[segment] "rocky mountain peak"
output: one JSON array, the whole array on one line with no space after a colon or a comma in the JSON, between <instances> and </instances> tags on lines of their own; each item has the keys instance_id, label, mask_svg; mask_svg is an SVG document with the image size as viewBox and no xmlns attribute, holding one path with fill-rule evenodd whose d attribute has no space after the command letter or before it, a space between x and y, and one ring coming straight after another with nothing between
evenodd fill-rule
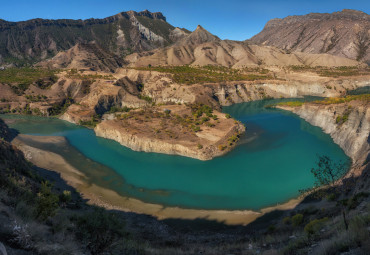
<instances>
[{"instance_id":1,"label":"rocky mountain peak","mask_svg":"<svg viewBox=\"0 0 370 255\"><path fill-rule=\"evenodd\" d=\"M196 45L204 43L209 42L219 41L220 39L216 36L212 34L202 27L203 26L198 25L196 29L197 30L195 30L182 40L181 39L180 44L184 45L188 44L192 45Z\"/></svg>"},{"instance_id":2,"label":"rocky mountain peak","mask_svg":"<svg viewBox=\"0 0 370 255\"><path fill-rule=\"evenodd\" d=\"M202 30L203 31L208 31L204 29L201 25L197 25L197 27L195 31L197 31L198 29L198 31Z\"/></svg>"},{"instance_id":3,"label":"rocky mountain peak","mask_svg":"<svg viewBox=\"0 0 370 255\"><path fill-rule=\"evenodd\" d=\"M138 12L131 10L130 11L119 13L123 16L124 16L128 15L129 17L136 16L140 16L147 17L153 19L161 20L166 21L166 17L160 12L155 12L153 13L147 10L141 11L142 12Z\"/></svg>"}]
</instances>

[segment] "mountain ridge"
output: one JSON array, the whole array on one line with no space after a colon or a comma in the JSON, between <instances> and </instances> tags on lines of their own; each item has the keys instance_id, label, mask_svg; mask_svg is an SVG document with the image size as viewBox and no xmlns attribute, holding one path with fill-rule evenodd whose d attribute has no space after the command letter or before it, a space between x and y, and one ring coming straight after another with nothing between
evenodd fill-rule
<instances>
[{"instance_id":1,"label":"mountain ridge","mask_svg":"<svg viewBox=\"0 0 370 255\"><path fill-rule=\"evenodd\" d=\"M125 59L131 63L137 63L137 59L143 59L151 65L181 65L185 64L202 65L219 65L238 68L247 65L312 65L318 65L318 59L326 59L323 54L328 54L329 61L324 61L323 66L333 65L356 64L342 59L350 59L370 63L370 16L364 12L346 9L339 12L327 13L311 13L304 15L289 16L282 19L273 19L267 22L263 30L249 40L243 41L222 40L209 32L200 25L192 32L173 26L166 22L166 17L160 12L152 12L145 10L141 12L131 11L122 12L102 19L96 19L92 18L83 20L61 19L56 20L40 19L32 19L27 21L11 22L0 20L0 64L12 63L16 64L33 63L50 59L67 51L79 44L87 45L92 42L98 46L96 54L101 55L101 50L118 58ZM301 54L317 54L308 57ZM107 67L112 71L115 64ZM155 61L147 61L151 56ZM85 68L85 64L77 64ZM98 70L106 69L99 66ZM276 48L262 48L267 46ZM276 59L283 59L279 63Z\"/></svg>"},{"instance_id":2,"label":"mountain ridge","mask_svg":"<svg viewBox=\"0 0 370 255\"><path fill-rule=\"evenodd\" d=\"M259 33L247 41L256 44L274 46L289 52L298 52L319 54L326 53L333 55L370 63L370 53L369 49L370 39L370 15L360 11L346 9L339 12L327 13L311 13L304 15L299 15L289 16L282 19L273 19L267 22L263 30Z\"/></svg>"},{"instance_id":3,"label":"mountain ridge","mask_svg":"<svg viewBox=\"0 0 370 255\"><path fill-rule=\"evenodd\" d=\"M32 63L55 56L58 52L67 50L79 43L87 43L94 41L106 50L111 52L119 56L126 55L133 52L139 52L165 46L174 43L179 37L171 35L171 32L177 28L166 22L165 15L159 12L152 13L146 10L142 12L129 11L120 13L101 19L95 19L93 18L85 20L63 19L54 20L37 18L25 21L13 22L2 20L0 23L0 62L17 64ZM179 29L186 34L186 31Z\"/></svg>"},{"instance_id":4,"label":"mountain ridge","mask_svg":"<svg viewBox=\"0 0 370 255\"><path fill-rule=\"evenodd\" d=\"M361 63L347 58L325 54L310 54L298 52L288 53L283 50L273 46L252 44L248 42L235 41L229 40L222 40L199 25L194 31L178 41L174 44L163 48L159 48L148 52L129 54L125 59L131 66L136 67L157 66L161 65L176 66L186 65L199 66L212 65L238 68L264 66L287 66L296 65L319 66L355 66Z\"/></svg>"}]
</instances>

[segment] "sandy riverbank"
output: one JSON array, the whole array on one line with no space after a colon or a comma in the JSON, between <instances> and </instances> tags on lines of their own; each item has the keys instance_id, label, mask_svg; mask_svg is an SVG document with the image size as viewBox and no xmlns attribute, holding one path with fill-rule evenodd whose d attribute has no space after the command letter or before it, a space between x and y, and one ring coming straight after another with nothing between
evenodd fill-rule
<instances>
[{"instance_id":1,"label":"sandy riverbank","mask_svg":"<svg viewBox=\"0 0 370 255\"><path fill-rule=\"evenodd\" d=\"M67 162L61 155L51 152L43 150L30 146L26 141L35 141L39 143L48 143L61 144L67 142L63 137L19 135L11 142L24 152L26 158L34 164L42 168L59 173L66 182L80 192L83 198L88 199L88 203L104 207L107 209L113 209L128 212L132 212L152 215L159 219L168 219L172 218L181 219L202 219L213 220L230 225L234 225L241 224L245 225L251 222L265 214L274 210L285 210L294 208L302 200L298 199L293 199L283 204L263 209L259 212L248 210L235 210L231 211L225 210L208 210L186 209L175 207L167 207L157 204L146 203L136 199L122 196L114 191L89 183L87 177Z\"/></svg>"}]
</instances>

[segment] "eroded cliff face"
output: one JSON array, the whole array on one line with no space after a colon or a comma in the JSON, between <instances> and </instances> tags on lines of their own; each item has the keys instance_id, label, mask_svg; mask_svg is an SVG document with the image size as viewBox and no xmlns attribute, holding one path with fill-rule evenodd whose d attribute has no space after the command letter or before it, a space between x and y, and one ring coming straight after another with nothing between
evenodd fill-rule
<instances>
[{"instance_id":1,"label":"eroded cliff face","mask_svg":"<svg viewBox=\"0 0 370 255\"><path fill-rule=\"evenodd\" d=\"M78 124L81 121L89 121L95 114L103 114L108 111L113 107L125 107L134 108L143 107L149 103L144 100L140 99L136 86L132 81L123 78L118 80L113 84L113 81L107 81L101 80L97 81L91 85L90 92L80 100L78 104L71 105L68 109L60 118L67 121Z\"/></svg>"},{"instance_id":2,"label":"eroded cliff face","mask_svg":"<svg viewBox=\"0 0 370 255\"><path fill-rule=\"evenodd\" d=\"M279 108L290 111L297 114L311 124L322 128L325 133L330 134L334 141L336 143L343 149L346 154L352 158L354 168L363 166L366 161L370 152L370 103L361 101L353 101L349 103L322 105L308 103L300 107L295 107L279 106Z\"/></svg>"},{"instance_id":3,"label":"eroded cliff face","mask_svg":"<svg viewBox=\"0 0 370 255\"><path fill-rule=\"evenodd\" d=\"M131 80L144 84L143 94L152 98L155 103L190 103L199 102L213 106L213 107L228 106L235 103L247 102L269 98L295 98L305 96L331 97L343 95L346 91L369 85L369 81L368 77L340 78L329 78L305 75L301 77L288 77L286 81L280 79L261 81L241 81L217 83L211 83L188 85L178 84L172 81L170 74L162 73L154 71L142 71L131 69L120 69L118 75L127 77Z\"/></svg>"},{"instance_id":4,"label":"eroded cliff face","mask_svg":"<svg viewBox=\"0 0 370 255\"><path fill-rule=\"evenodd\" d=\"M291 82L277 81L247 82L234 82L222 84L207 85L208 88L212 90L211 97L218 101L221 106L228 106L235 103L239 103L271 98L296 98L306 96L331 97L339 96L345 94L346 90L350 90L365 86L369 83L367 80L360 81L348 80L344 80L337 84L332 84L335 82L305 82L295 81Z\"/></svg>"}]
</instances>

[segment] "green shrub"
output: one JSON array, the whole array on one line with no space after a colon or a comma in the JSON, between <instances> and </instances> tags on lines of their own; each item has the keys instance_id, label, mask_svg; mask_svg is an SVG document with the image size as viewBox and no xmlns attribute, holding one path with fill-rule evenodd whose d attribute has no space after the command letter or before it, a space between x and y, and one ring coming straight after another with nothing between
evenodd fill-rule
<instances>
[{"instance_id":1,"label":"green shrub","mask_svg":"<svg viewBox=\"0 0 370 255\"><path fill-rule=\"evenodd\" d=\"M298 250L305 247L309 244L309 239L308 241L307 237L300 237L302 238L298 238L295 240L290 241L282 250L282 254L287 255L293 255L300 254L296 252ZM303 254L305 253L300 253Z\"/></svg>"},{"instance_id":2,"label":"green shrub","mask_svg":"<svg viewBox=\"0 0 370 255\"><path fill-rule=\"evenodd\" d=\"M225 114L225 116L227 119L231 118L231 115L229 114Z\"/></svg>"},{"instance_id":3,"label":"green shrub","mask_svg":"<svg viewBox=\"0 0 370 255\"><path fill-rule=\"evenodd\" d=\"M132 109L130 108L126 106L125 106L121 108L116 106L112 106L109 111L109 113L122 112L128 112Z\"/></svg>"},{"instance_id":4,"label":"green shrub","mask_svg":"<svg viewBox=\"0 0 370 255\"><path fill-rule=\"evenodd\" d=\"M58 205L59 200L58 196L51 191L51 187L50 182L46 181L41 183L41 187L40 191L37 195L36 204L36 217L42 220L46 220L49 217L54 216L59 206Z\"/></svg>"},{"instance_id":5,"label":"green shrub","mask_svg":"<svg viewBox=\"0 0 370 255\"><path fill-rule=\"evenodd\" d=\"M194 126L193 124L192 129L194 132L198 132L201 131L200 127L198 126Z\"/></svg>"},{"instance_id":6,"label":"green shrub","mask_svg":"<svg viewBox=\"0 0 370 255\"><path fill-rule=\"evenodd\" d=\"M101 254L103 253L116 242L124 237L125 237L124 223L122 219L116 214L105 211L105 209L101 208L96 208L91 212L83 215L77 218L76 223L76 235L79 240L83 242L91 253L92 254Z\"/></svg>"},{"instance_id":7,"label":"green shrub","mask_svg":"<svg viewBox=\"0 0 370 255\"><path fill-rule=\"evenodd\" d=\"M71 227L71 223L69 219L69 218L65 212L66 211L61 211L61 212L56 214L51 220L51 229L53 233L58 233L67 231L67 229Z\"/></svg>"},{"instance_id":8,"label":"green shrub","mask_svg":"<svg viewBox=\"0 0 370 255\"><path fill-rule=\"evenodd\" d=\"M327 195L326 198L328 201L332 201L331 202L336 200L337 196L337 194L333 193L331 193Z\"/></svg>"},{"instance_id":9,"label":"green shrub","mask_svg":"<svg viewBox=\"0 0 370 255\"><path fill-rule=\"evenodd\" d=\"M153 101L153 100L150 96L146 96L140 95L138 96L140 100L141 99L147 101L148 103L152 103Z\"/></svg>"},{"instance_id":10,"label":"green shrub","mask_svg":"<svg viewBox=\"0 0 370 255\"><path fill-rule=\"evenodd\" d=\"M356 194L350 199L349 198L347 205L348 209L355 209L363 200L369 196L369 194L365 192L361 192Z\"/></svg>"},{"instance_id":11,"label":"green shrub","mask_svg":"<svg viewBox=\"0 0 370 255\"><path fill-rule=\"evenodd\" d=\"M190 106L191 108L192 113L195 118L198 118L201 117L204 113L207 117L209 121L209 117L211 117L213 112L212 108L210 106L203 104L194 104Z\"/></svg>"},{"instance_id":12,"label":"green shrub","mask_svg":"<svg viewBox=\"0 0 370 255\"><path fill-rule=\"evenodd\" d=\"M221 151L224 151L227 147L228 146L222 145L218 145L218 149Z\"/></svg>"},{"instance_id":13,"label":"green shrub","mask_svg":"<svg viewBox=\"0 0 370 255\"><path fill-rule=\"evenodd\" d=\"M210 120L209 117L202 117L201 120L202 122L206 122Z\"/></svg>"},{"instance_id":14,"label":"green shrub","mask_svg":"<svg viewBox=\"0 0 370 255\"><path fill-rule=\"evenodd\" d=\"M295 215L291 218L292 224L292 225L296 227L297 226L301 225L303 221L303 215L301 214L297 214Z\"/></svg>"},{"instance_id":15,"label":"green shrub","mask_svg":"<svg viewBox=\"0 0 370 255\"><path fill-rule=\"evenodd\" d=\"M311 221L304 227L304 231L309 235L312 235L316 233L320 230L322 226L328 219L326 216L325 218L319 219L315 219Z\"/></svg>"},{"instance_id":16,"label":"green shrub","mask_svg":"<svg viewBox=\"0 0 370 255\"><path fill-rule=\"evenodd\" d=\"M291 219L288 215L288 217L286 217L282 220L285 225L287 225L291 223Z\"/></svg>"},{"instance_id":17,"label":"green shrub","mask_svg":"<svg viewBox=\"0 0 370 255\"><path fill-rule=\"evenodd\" d=\"M267 231L270 233L277 231L276 230L276 226L275 225L271 225L269 226Z\"/></svg>"},{"instance_id":18,"label":"green shrub","mask_svg":"<svg viewBox=\"0 0 370 255\"><path fill-rule=\"evenodd\" d=\"M27 205L27 204L25 201L21 200L19 200L15 208L15 211L17 215L21 217L24 221L28 221L32 219L33 219L34 213L34 208L31 206Z\"/></svg>"},{"instance_id":19,"label":"green shrub","mask_svg":"<svg viewBox=\"0 0 370 255\"><path fill-rule=\"evenodd\" d=\"M85 120L87 121L81 120L79 121L79 125L86 126L84 127L94 128L101 120L99 115L95 115L91 117L91 120Z\"/></svg>"},{"instance_id":20,"label":"green shrub","mask_svg":"<svg viewBox=\"0 0 370 255\"><path fill-rule=\"evenodd\" d=\"M65 203L66 203L70 202L72 198L71 193L70 191L66 190L64 190L59 196L59 198L60 202Z\"/></svg>"}]
</instances>

